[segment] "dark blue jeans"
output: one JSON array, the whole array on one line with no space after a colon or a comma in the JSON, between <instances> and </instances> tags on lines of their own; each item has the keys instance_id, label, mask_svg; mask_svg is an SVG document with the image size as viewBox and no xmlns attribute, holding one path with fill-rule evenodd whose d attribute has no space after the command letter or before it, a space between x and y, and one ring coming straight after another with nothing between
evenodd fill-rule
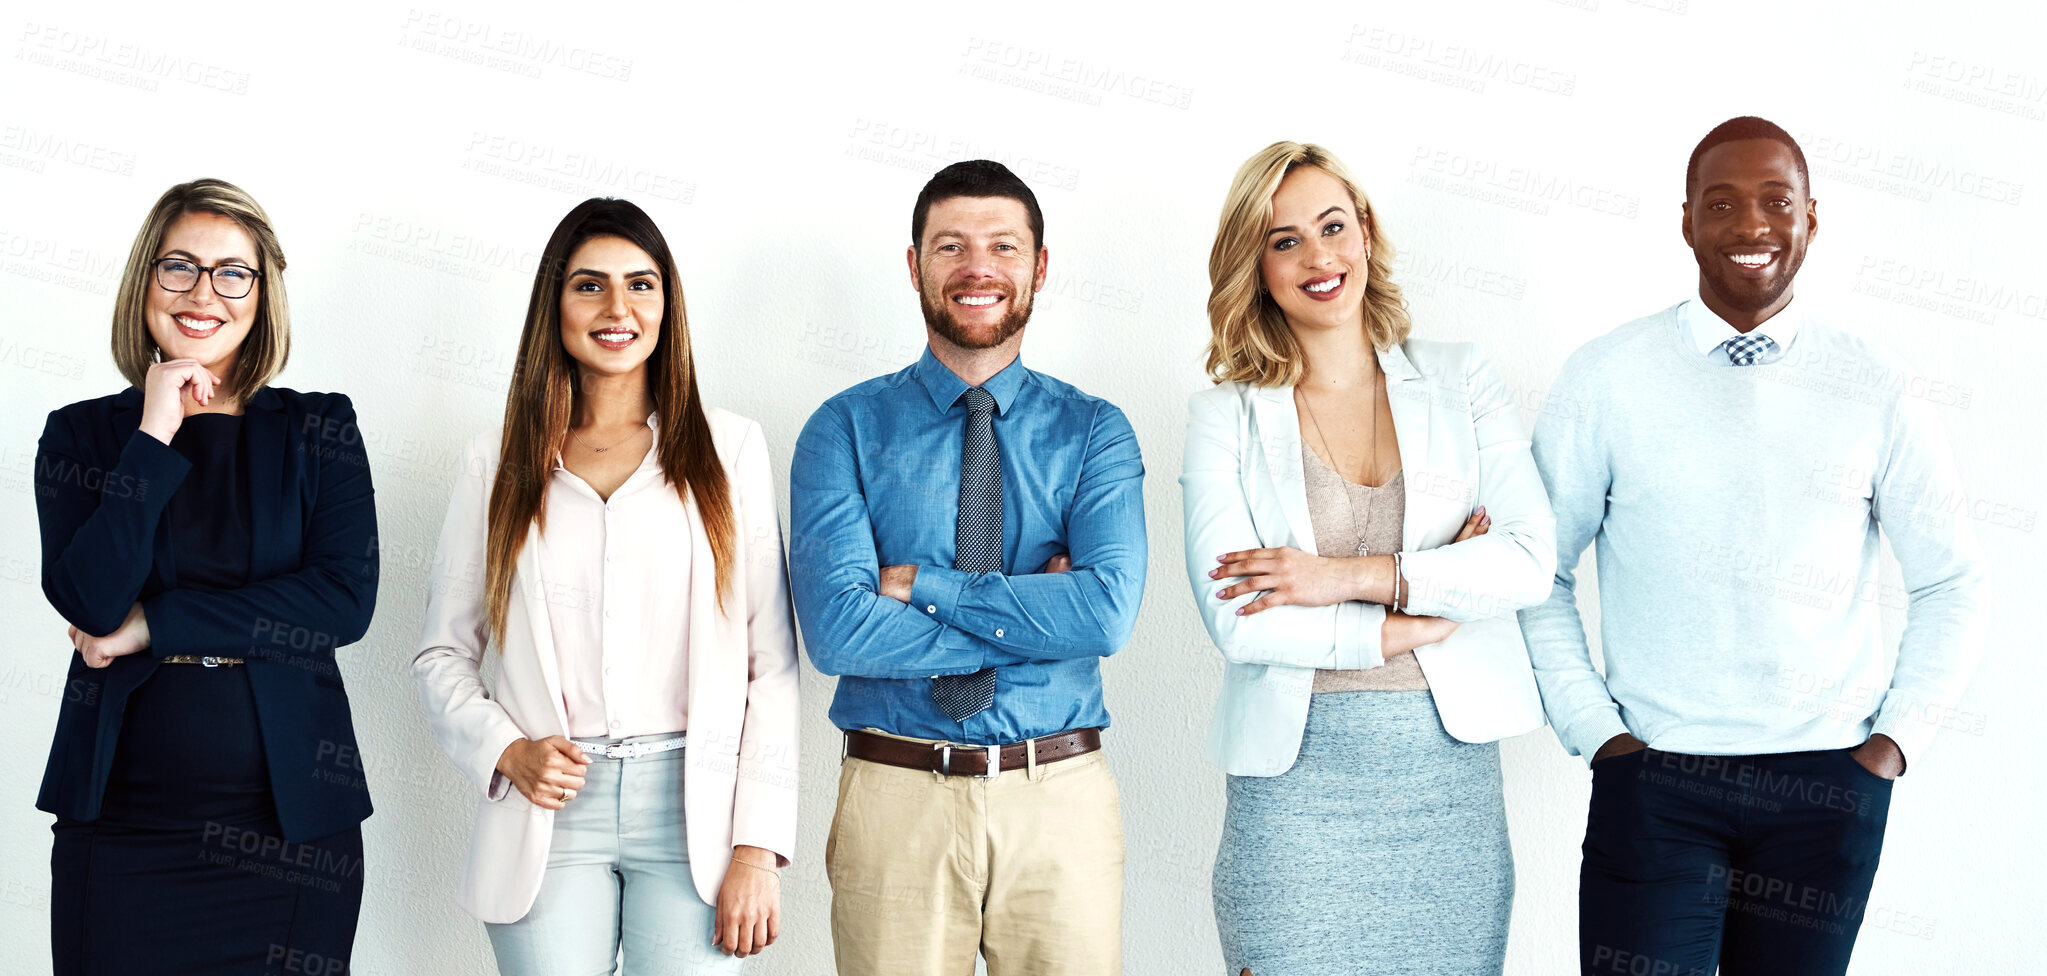
<instances>
[{"instance_id":1,"label":"dark blue jeans","mask_svg":"<svg viewBox=\"0 0 2047 976\"><path fill-rule=\"evenodd\" d=\"M1596 762L1580 880L1581 971L1586 976L1690 976L1778 974L1817 976L1845 973L1878 865L1893 783L1864 769L1846 750L1727 757L1686 755L1649 749Z\"/></svg>"}]
</instances>

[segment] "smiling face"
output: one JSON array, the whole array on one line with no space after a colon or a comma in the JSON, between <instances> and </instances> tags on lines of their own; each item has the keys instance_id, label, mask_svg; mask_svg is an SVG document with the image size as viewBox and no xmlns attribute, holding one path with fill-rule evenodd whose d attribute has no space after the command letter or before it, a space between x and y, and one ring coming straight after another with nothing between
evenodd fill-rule
<instances>
[{"instance_id":1,"label":"smiling face","mask_svg":"<svg viewBox=\"0 0 2047 976\"><path fill-rule=\"evenodd\" d=\"M938 337L962 349L985 349L999 346L1016 336L1028 323L1034 295L1044 284L1049 255L1032 237L1027 209L1020 201L1005 197L956 197L934 202L929 208L922 241L909 251L910 270L928 328Z\"/></svg>"},{"instance_id":2,"label":"smiling face","mask_svg":"<svg viewBox=\"0 0 2047 976\"><path fill-rule=\"evenodd\" d=\"M178 293L164 288L156 268L151 269L143 308L148 328L163 361L191 358L219 377L228 378L238 350L256 321L261 304L261 283L259 279L244 297L222 299L213 288L220 275L246 274L260 269L260 256L254 240L237 222L223 215L203 212L183 214L169 226L155 257L180 259L215 270L210 274L202 273L190 290Z\"/></svg>"},{"instance_id":3,"label":"smiling face","mask_svg":"<svg viewBox=\"0 0 2047 976\"><path fill-rule=\"evenodd\" d=\"M1773 139L1745 139L1715 145L1699 157L1697 183L1684 207L1683 235L1700 269L1701 294L1708 307L1738 327L1761 323L1789 303L1792 282L1817 227L1816 204L1800 176L1790 148Z\"/></svg>"},{"instance_id":4,"label":"smiling face","mask_svg":"<svg viewBox=\"0 0 2047 976\"><path fill-rule=\"evenodd\" d=\"M626 375L642 368L658 343L665 304L659 264L642 249L621 237L605 235L588 238L569 255L560 301L560 338L565 349L584 369L606 376Z\"/></svg>"},{"instance_id":5,"label":"smiling face","mask_svg":"<svg viewBox=\"0 0 2047 976\"><path fill-rule=\"evenodd\" d=\"M1369 274L1370 241L1351 195L1339 180L1319 167L1302 164L1284 176L1272 198L1272 216L1260 258L1261 280L1293 329L1320 329L1363 326L1362 308Z\"/></svg>"}]
</instances>

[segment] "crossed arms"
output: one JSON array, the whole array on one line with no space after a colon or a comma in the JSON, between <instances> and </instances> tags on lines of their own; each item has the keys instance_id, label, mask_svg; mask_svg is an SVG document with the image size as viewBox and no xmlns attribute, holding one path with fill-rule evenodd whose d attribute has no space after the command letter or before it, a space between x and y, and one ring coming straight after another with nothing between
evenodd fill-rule
<instances>
[{"instance_id":1,"label":"crossed arms","mask_svg":"<svg viewBox=\"0 0 2047 976\"><path fill-rule=\"evenodd\" d=\"M813 663L825 674L897 679L971 673L982 668L1114 654L1130 637L1143 588L1146 554L1142 492L1142 464L1134 432L1119 409L1100 403L1083 445L1084 458L1064 525L1071 571L1021 574L968 573L941 566L917 565L910 603L883 593L882 556L869 510L866 490L882 488L863 484L851 424L834 402L827 402L806 424L795 449L791 479L791 577L800 627Z\"/></svg>"}]
</instances>

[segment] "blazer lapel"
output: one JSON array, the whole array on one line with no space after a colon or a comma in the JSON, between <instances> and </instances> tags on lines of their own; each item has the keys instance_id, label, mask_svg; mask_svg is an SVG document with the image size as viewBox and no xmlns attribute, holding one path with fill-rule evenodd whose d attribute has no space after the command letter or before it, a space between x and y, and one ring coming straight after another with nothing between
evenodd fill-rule
<instances>
[{"instance_id":1,"label":"blazer lapel","mask_svg":"<svg viewBox=\"0 0 2047 976\"><path fill-rule=\"evenodd\" d=\"M533 652L561 735L569 735L565 703L561 691L559 664L553 644L547 598L547 584L542 575L539 554L542 541L538 526L529 526L526 542L520 551L515 578L524 581L517 596L525 601L530 625Z\"/></svg>"},{"instance_id":2,"label":"blazer lapel","mask_svg":"<svg viewBox=\"0 0 2047 976\"><path fill-rule=\"evenodd\" d=\"M1279 526L1267 525L1257 500L1261 495L1276 502L1291 540L1262 539L1269 545L1289 544L1311 554L1316 553L1315 536L1308 512L1302 454L1303 446L1291 385L1277 387L1246 387L1245 393L1251 413L1255 437L1245 443L1259 455L1245 460L1252 469L1265 471L1265 490L1247 493L1252 502L1253 519L1263 536Z\"/></svg>"},{"instance_id":3,"label":"blazer lapel","mask_svg":"<svg viewBox=\"0 0 2047 976\"><path fill-rule=\"evenodd\" d=\"M295 472L305 464L318 462L303 452L296 458L288 458L288 427L280 396L266 386L253 395L243 417L251 521L252 551L250 555L251 578L266 578L297 568L302 554L302 530L298 523L300 494L295 488L288 493L282 483L288 461Z\"/></svg>"},{"instance_id":4,"label":"blazer lapel","mask_svg":"<svg viewBox=\"0 0 2047 976\"><path fill-rule=\"evenodd\" d=\"M705 675L710 663L725 645L725 617L717 609L715 563L708 541L700 509L691 490L683 500L689 534L690 588L685 597L689 601L690 611L685 665L689 698L697 699L715 691ZM734 553L733 566L736 575L747 563L750 554L743 551ZM739 581L745 578L741 574L727 597L735 601L746 599ZM702 716L704 711L694 707L694 702L685 702L687 716ZM706 757L716 754L715 749L693 750ZM744 546L744 538L735 538L736 544ZM695 722L705 729L716 727Z\"/></svg>"},{"instance_id":5,"label":"blazer lapel","mask_svg":"<svg viewBox=\"0 0 2047 976\"><path fill-rule=\"evenodd\" d=\"M1407 512L1416 512L1416 485L1427 482L1430 426L1433 417L1432 394L1427 382L1407 357L1401 345L1378 351L1379 362L1386 377L1388 404L1395 428L1403 471ZM1402 552L1415 552L1423 521L1411 516L1403 520Z\"/></svg>"}]
</instances>

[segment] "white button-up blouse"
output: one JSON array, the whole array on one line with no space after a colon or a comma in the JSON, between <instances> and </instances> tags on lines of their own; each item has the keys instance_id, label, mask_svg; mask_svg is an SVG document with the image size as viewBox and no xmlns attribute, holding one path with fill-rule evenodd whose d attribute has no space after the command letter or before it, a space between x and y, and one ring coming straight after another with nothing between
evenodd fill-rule
<instances>
[{"instance_id":1,"label":"white button-up blouse","mask_svg":"<svg viewBox=\"0 0 2047 976\"><path fill-rule=\"evenodd\" d=\"M612 738L686 731L687 725L687 673L692 537L685 505L658 462L659 424L650 416L655 435L640 465L607 500L556 459L548 489L546 522L538 556L571 737Z\"/></svg>"}]
</instances>

